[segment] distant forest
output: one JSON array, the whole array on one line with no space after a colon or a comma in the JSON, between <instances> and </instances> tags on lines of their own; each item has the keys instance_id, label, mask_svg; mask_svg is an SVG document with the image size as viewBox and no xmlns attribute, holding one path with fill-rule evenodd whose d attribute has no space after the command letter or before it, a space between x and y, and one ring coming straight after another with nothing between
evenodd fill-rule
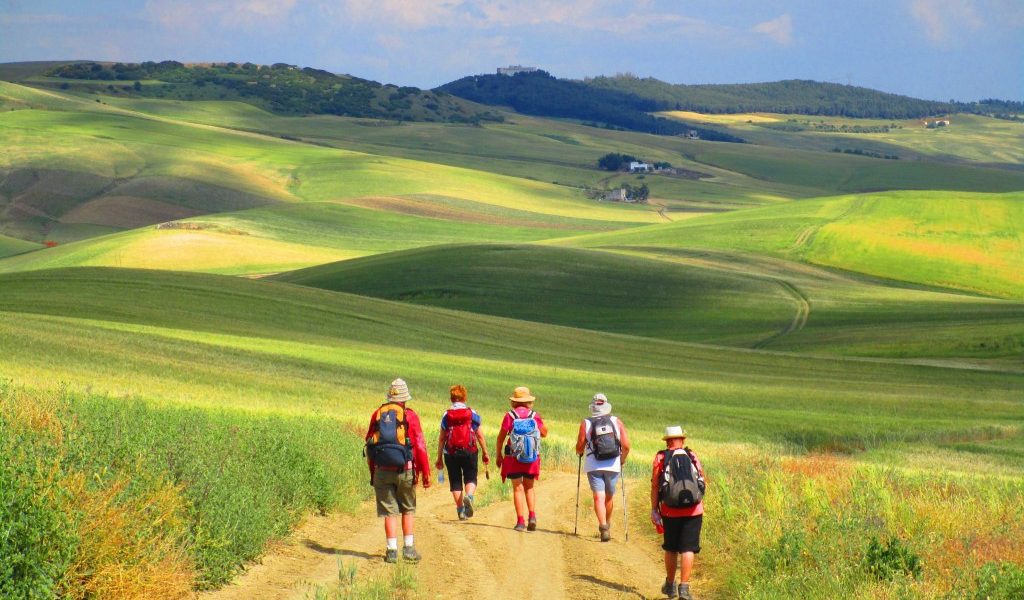
<instances>
[{"instance_id":1,"label":"distant forest","mask_svg":"<svg viewBox=\"0 0 1024 600\"><path fill-rule=\"evenodd\" d=\"M495 106L509 106L521 113L538 116L576 119L592 124L662 135L684 135L694 130L703 139L713 141L744 142L739 138L718 130L698 127L665 118L653 116L647 113L666 109L665 104L657 100L643 97L627 90L604 89L581 82L556 78L542 70L512 76L490 75L469 76L444 85L436 89L477 103Z\"/></svg>"},{"instance_id":2,"label":"distant forest","mask_svg":"<svg viewBox=\"0 0 1024 600\"><path fill-rule=\"evenodd\" d=\"M790 80L766 83L714 85L675 85L651 78L640 78L628 75L611 77L598 77L585 80L584 84L593 88L638 96L656 104L659 110L683 110L706 113L734 113L759 112L864 118L895 119L920 118L959 112L990 115L1006 118L1011 115L1024 113L1024 102L989 100L968 103L955 101L945 102L923 100L854 86L803 80Z\"/></svg>"},{"instance_id":3,"label":"distant forest","mask_svg":"<svg viewBox=\"0 0 1024 600\"><path fill-rule=\"evenodd\" d=\"M180 99L235 99L250 102L279 114L325 114L392 119L460 122L501 121L502 116L485 111L476 111L449 96L416 88L383 85L378 82L280 63L268 66L232 63L204 65L187 65L174 61L136 63L107 63L85 62L62 65L48 71L47 75L68 80L62 87L74 86L76 79L108 84L99 88L112 92Z\"/></svg>"}]
</instances>

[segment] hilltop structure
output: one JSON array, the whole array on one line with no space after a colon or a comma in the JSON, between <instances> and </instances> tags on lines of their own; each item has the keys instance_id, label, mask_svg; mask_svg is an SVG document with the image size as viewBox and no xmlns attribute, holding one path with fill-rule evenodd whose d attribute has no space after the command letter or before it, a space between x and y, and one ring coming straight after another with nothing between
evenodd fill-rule
<instances>
[{"instance_id":1,"label":"hilltop structure","mask_svg":"<svg viewBox=\"0 0 1024 600\"><path fill-rule=\"evenodd\" d=\"M519 65L511 65L508 67L501 67L497 68L497 75L513 76L519 73L533 73L539 70L537 67L530 67Z\"/></svg>"}]
</instances>

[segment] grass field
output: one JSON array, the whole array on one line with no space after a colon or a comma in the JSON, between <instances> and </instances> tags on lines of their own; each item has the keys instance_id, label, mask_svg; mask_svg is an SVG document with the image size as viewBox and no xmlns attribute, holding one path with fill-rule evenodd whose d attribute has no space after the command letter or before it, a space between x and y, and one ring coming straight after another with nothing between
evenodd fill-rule
<instances>
[{"instance_id":1,"label":"grass field","mask_svg":"<svg viewBox=\"0 0 1024 600\"><path fill-rule=\"evenodd\" d=\"M490 434L516 385L530 385L552 433L545 443L545 468L574 468L571 440L593 392L608 393L645 461L659 446L665 424L683 423L711 473L706 544L699 567L700 594L715 598L1020 598L1024 562L1024 186L1019 123L956 116L947 131L901 125L885 133L840 133L835 128L889 126L886 122L812 118L833 130L774 130L793 116L729 115L710 120L754 143L726 144L623 132L505 113L506 123L469 126L326 117L280 117L241 103L146 100L57 92L0 82L0 521L12 524L0 538L0 570L14 564L25 577L0 577L0 597L189 597L192 589L221 586L311 511L357 511L368 490L358 434L394 376L407 379L431 440L450 385L465 382ZM613 174L595 169L598 156L615 150L684 169L677 176ZM650 206L590 201L581 188L612 188L624 182L651 186ZM386 589L388 582L356 582L354 575L335 595ZM837 144L901 156L888 160L831 152ZM402 592L415 597L414 575L402 574ZM646 464L631 463L630 482L646 475ZM647 582L618 582L618 591L643 590Z\"/></svg>"},{"instance_id":2,"label":"grass field","mask_svg":"<svg viewBox=\"0 0 1024 600\"><path fill-rule=\"evenodd\" d=\"M976 115L959 114L949 117L951 124L948 128L927 129L922 120L858 119L839 117L792 115L759 113L711 115L680 111L662 114L691 122L725 125L737 129L737 133L755 143L829 152L835 147L894 152L903 158L930 159L945 162L971 162L984 164L1019 165L1024 162L1024 123ZM858 127L886 128L889 130L871 133L850 131ZM788 124L803 131L785 131L777 127ZM776 125L774 129L766 129L763 124ZM847 132L835 132L844 127L848 128Z\"/></svg>"},{"instance_id":3,"label":"grass field","mask_svg":"<svg viewBox=\"0 0 1024 600\"><path fill-rule=\"evenodd\" d=\"M898 535L931 561L962 531L933 511L948 483L938 475L916 475L915 457L932 452L956 455L957 479L1019 476L1021 374L735 350L594 332L407 305L279 283L210 276L111 269L76 269L0 275L0 338L6 350L2 375L37 389L52 389L61 381L70 389L110 395L111 400L72 400L68 409L98 442L109 443L110 423L125 419L144 423L196 418L212 410L211 420L192 435L212 436L223 427L262 430L264 419L316 419L359 426L390 378L400 374L412 382L417 408L426 415L441 411L450 382L465 381L487 423L495 422L511 386L528 383L540 399L538 405L553 430L548 449L557 456L573 437L579 412L594 389L607 392L631 427L639 453L648 454L658 446L656 433L667 419L683 421L704 450L707 465L717 473L715 548L732 550L709 561L723 590L747 589L764 548L785 533L781 522L808 521L800 530L812 556L830 557L825 533L843 530L831 507L846 506L844 489L826 478L837 469L883 495L882 501L870 493L847 508L862 533L840 546L860 553L871 535ZM813 460L773 453L859 452L903 466L814 467ZM203 578L214 582L246 547L233 543L196 563ZM1021 511L1019 489L1008 483L998 488L987 483L984 504L1009 516ZM898 582L913 597L923 597L968 575L932 569L920 583ZM133 437L110 446L115 455L186 443L170 432L167 438ZM771 579L772 590L798 585L815 559L802 557ZM318 461L319 444L296 432L296 454L280 456L282 461ZM835 585L856 576L858 566L830 558ZM355 451L337 468L345 485L360 459ZM221 495L209 509L229 516L238 499ZM894 512L873 524L857 502ZM830 588L821 581L796 594L804 597L826 597ZM168 472L190 498L197 483ZM1013 559L1012 546L976 560ZM131 403L113 398L144 398L146 407L130 410ZM320 501L333 506L348 500L354 492ZM922 526L939 533L927 540L916 536ZM263 520L257 519L237 533L247 535ZM806 468L816 473L809 483L798 476ZM269 467L270 456L248 462ZM117 472L131 473L128 460ZM870 583L885 590L894 583ZM278 522L289 523L287 508Z\"/></svg>"},{"instance_id":4,"label":"grass field","mask_svg":"<svg viewBox=\"0 0 1024 600\"><path fill-rule=\"evenodd\" d=\"M316 267L279 276L280 281L401 301L591 329L675 340L748 346L771 337L789 326L794 310L790 296L772 281L690 266L677 266L649 260L604 253L533 246L470 246L459 245L427 248Z\"/></svg>"},{"instance_id":5,"label":"grass field","mask_svg":"<svg viewBox=\"0 0 1024 600\"><path fill-rule=\"evenodd\" d=\"M1020 194L988 195L942 192L896 192L820 199L697 218L670 225L588 236L566 243L588 247L611 246L662 246L680 248L728 249L764 253L891 279L1019 299L1024 298L1024 254L1021 233L1024 221Z\"/></svg>"}]
</instances>

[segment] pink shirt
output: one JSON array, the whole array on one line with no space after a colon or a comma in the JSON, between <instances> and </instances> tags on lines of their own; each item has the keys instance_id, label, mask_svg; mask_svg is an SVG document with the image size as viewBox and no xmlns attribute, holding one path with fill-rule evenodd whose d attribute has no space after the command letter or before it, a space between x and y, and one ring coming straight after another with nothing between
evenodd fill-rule
<instances>
[{"instance_id":1,"label":"pink shirt","mask_svg":"<svg viewBox=\"0 0 1024 600\"><path fill-rule=\"evenodd\" d=\"M517 474L521 473L533 476L535 479L539 479L540 471L540 457L532 463L527 464L521 463L514 457L505 454L501 467L501 473L503 480L510 474ZM506 413L502 422L500 430L507 436L512 429L513 421L511 414ZM519 418L526 418L532 410L525 407L518 407L514 410ZM539 430L543 425L543 421L539 414L535 413L534 418L536 420Z\"/></svg>"}]
</instances>

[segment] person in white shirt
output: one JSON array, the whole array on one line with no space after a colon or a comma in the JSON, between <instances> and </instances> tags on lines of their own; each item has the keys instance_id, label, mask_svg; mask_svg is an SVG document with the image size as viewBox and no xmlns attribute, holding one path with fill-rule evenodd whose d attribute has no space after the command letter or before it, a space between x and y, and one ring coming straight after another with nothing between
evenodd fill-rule
<instances>
[{"instance_id":1,"label":"person in white shirt","mask_svg":"<svg viewBox=\"0 0 1024 600\"><path fill-rule=\"evenodd\" d=\"M599 393L594 395L589 406L591 417L581 420L576 447L577 454L584 458L584 471L593 494L594 511L598 521L600 538L602 542L610 541L610 521L613 513L614 499L621 471L630 451L630 444L625 424L617 417L611 415L612 407L605 394Z\"/></svg>"}]
</instances>

